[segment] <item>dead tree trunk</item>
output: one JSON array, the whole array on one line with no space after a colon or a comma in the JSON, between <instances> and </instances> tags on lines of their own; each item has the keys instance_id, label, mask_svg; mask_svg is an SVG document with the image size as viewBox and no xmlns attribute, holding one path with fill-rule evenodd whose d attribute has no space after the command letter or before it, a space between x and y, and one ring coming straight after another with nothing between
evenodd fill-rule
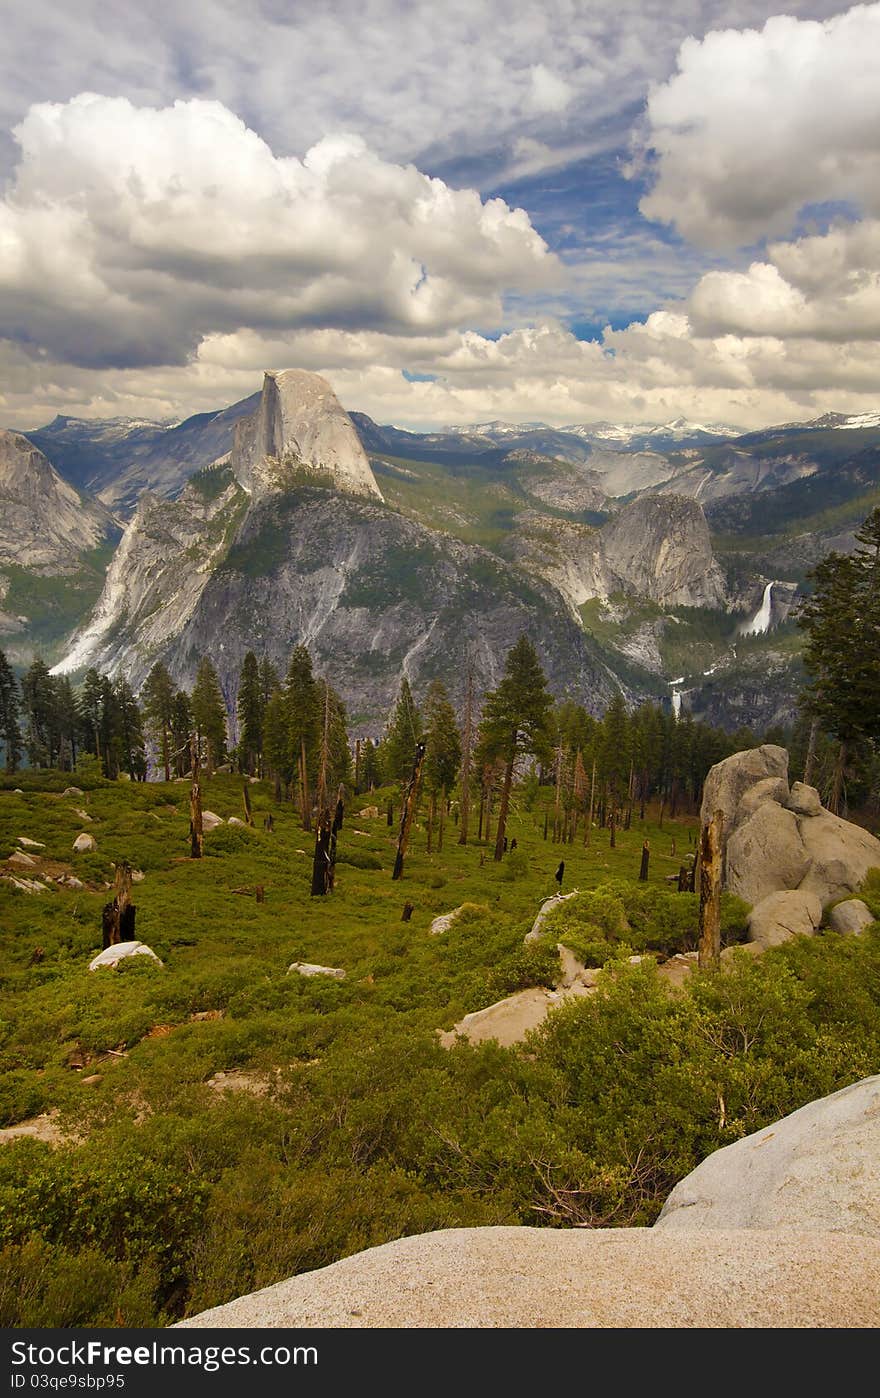
<instances>
[{"instance_id":1,"label":"dead tree trunk","mask_svg":"<svg viewBox=\"0 0 880 1398\"><path fill-rule=\"evenodd\" d=\"M647 881L648 879L650 852L649 841L646 839L643 843L639 876L639 881Z\"/></svg>"},{"instance_id":2,"label":"dead tree trunk","mask_svg":"<svg viewBox=\"0 0 880 1398\"><path fill-rule=\"evenodd\" d=\"M319 813L317 820L311 890L311 896L325 896L332 888L332 854L331 850L332 834L332 823L329 812L326 808Z\"/></svg>"},{"instance_id":3,"label":"dead tree trunk","mask_svg":"<svg viewBox=\"0 0 880 1398\"><path fill-rule=\"evenodd\" d=\"M835 815L839 814L843 796L845 771L847 756L847 744L844 740L839 743L835 764L831 794L827 808Z\"/></svg>"},{"instance_id":4,"label":"dead tree trunk","mask_svg":"<svg viewBox=\"0 0 880 1398\"><path fill-rule=\"evenodd\" d=\"M307 832L311 830L311 805L308 781L308 774L305 741L303 737L300 744L299 767L301 806L301 816L303 828Z\"/></svg>"},{"instance_id":5,"label":"dead tree trunk","mask_svg":"<svg viewBox=\"0 0 880 1398\"><path fill-rule=\"evenodd\" d=\"M203 851L203 828L198 745L194 734L190 741L192 781L190 796L190 810L191 818L190 822L191 858L201 858Z\"/></svg>"},{"instance_id":6,"label":"dead tree trunk","mask_svg":"<svg viewBox=\"0 0 880 1398\"><path fill-rule=\"evenodd\" d=\"M447 799L445 786L441 787L437 848L438 853L442 853L445 822L447 811Z\"/></svg>"},{"instance_id":7,"label":"dead tree trunk","mask_svg":"<svg viewBox=\"0 0 880 1398\"><path fill-rule=\"evenodd\" d=\"M252 827L254 824L250 795L249 784L246 780L243 787L243 800L246 824Z\"/></svg>"},{"instance_id":8,"label":"dead tree trunk","mask_svg":"<svg viewBox=\"0 0 880 1398\"><path fill-rule=\"evenodd\" d=\"M700 843L700 890L698 963L701 970L714 970L720 967L721 936L720 923L721 868L721 842L723 822L723 811L717 810L701 832Z\"/></svg>"},{"instance_id":9,"label":"dead tree trunk","mask_svg":"<svg viewBox=\"0 0 880 1398\"><path fill-rule=\"evenodd\" d=\"M594 815L596 774L596 759L594 758L592 766L589 807L586 827L584 839L584 848L589 847Z\"/></svg>"},{"instance_id":10,"label":"dead tree trunk","mask_svg":"<svg viewBox=\"0 0 880 1398\"><path fill-rule=\"evenodd\" d=\"M402 875L403 865L418 797L422 768L425 756L426 746L424 742L419 742L416 746L411 776L404 795L397 849L392 879L397 881Z\"/></svg>"},{"instance_id":11,"label":"dead tree trunk","mask_svg":"<svg viewBox=\"0 0 880 1398\"><path fill-rule=\"evenodd\" d=\"M104 948L124 942L135 940L135 929L136 907L131 902L132 870L129 864L125 860L116 866L114 898L102 908L102 947Z\"/></svg>"},{"instance_id":12,"label":"dead tree trunk","mask_svg":"<svg viewBox=\"0 0 880 1398\"><path fill-rule=\"evenodd\" d=\"M812 785L812 776L815 763L819 722L818 718L814 717L811 722L803 776L802 780L805 785Z\"/></svg>"},{"instance_id":13,"label":"dead tree trunk","mask_svg":"<svg viewBox=\"0 0 880 1398\"><path fill-rule=\"evenodd\" d=\"M473 739L473 669L469 666L466 697L464 728L462 744L460 818L458 844L467 845L470 801L470 776Z\"/></svg>"}]
</instances>

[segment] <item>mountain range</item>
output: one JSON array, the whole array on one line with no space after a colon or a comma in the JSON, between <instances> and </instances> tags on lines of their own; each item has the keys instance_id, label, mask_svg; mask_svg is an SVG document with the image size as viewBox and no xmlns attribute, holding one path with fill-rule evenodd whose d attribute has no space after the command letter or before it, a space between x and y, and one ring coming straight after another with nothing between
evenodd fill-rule
<instances>
[{"instance_id":1,"label":"mountain range","mask_svg":"<svg viewBox=\"0 0 880 1398\"><path fill-rule=\"evenodd\" d=\"M439 674L459 696L469 662L483 690L498 681L506 652L523 630L534 640L555 691L600 712L616 685L633 701L652 695L731 727L785 722L793 716L799 679L799 634L790 617L811 565L831 548L851 548L854 528L880 498L880 414L836 415L740 435L722 426L675 421L658 427L494 422L424 433L378 424L361 412L346 413L327 381L304 370L268 371L260 391L231 406L177 423L59 418L32 433L0 433L0 643L20 667L37 648L62 670L77 674L91 664L139 683L157 658L165 659L179 683L191 683L200 655L211 653L232 706L242 657L250 647L283 665L292 646L303 640L343 694L358 729L376 732L404 673L418 690Z\"/></svg>"}]
</instances>

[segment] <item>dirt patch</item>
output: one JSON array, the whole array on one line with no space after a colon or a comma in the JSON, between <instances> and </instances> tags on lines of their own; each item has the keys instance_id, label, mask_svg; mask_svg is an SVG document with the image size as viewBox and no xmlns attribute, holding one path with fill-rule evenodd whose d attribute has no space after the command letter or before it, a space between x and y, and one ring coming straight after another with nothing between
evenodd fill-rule
<instances>
[{"instance_id":1,"label":"dirt patch","mask_svg":"<svg viewBox=\"0 0 880 1398\"><path fill-rule=\"evenodd\" d=\"M70 1141L72 1137L60 1127L54 1113L49 1112L23 1121L12 1126L0 1129L0 1143L6 1143L18 1139L27 1138L39 1140L54 1145L59 1145Z\"/></svg>"}]
</instances>

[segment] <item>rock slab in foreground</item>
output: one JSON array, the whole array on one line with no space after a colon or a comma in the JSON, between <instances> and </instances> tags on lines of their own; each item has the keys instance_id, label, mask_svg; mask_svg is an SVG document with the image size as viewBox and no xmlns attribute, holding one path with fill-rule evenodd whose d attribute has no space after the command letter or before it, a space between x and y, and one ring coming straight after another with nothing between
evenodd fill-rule
<instances>
[{"instance_id":1,"label":"rock slab in foreground","mask_svg":"<svg viewBox=\"0 0 880 1398\"><path fill-rule=\"evenodd\" d=\"M654 1228L662 1230L773 1229L783 1226L803 1232L824 1231L872 1237L880 1243L880 1078L879 1074L809 1104L767 1128L713 1153L673 1189Z\"/></svg>"},{"instance_id":2,"label":"rock slab in foreground","mask_svg":"<svg viewBox=\"0 0 880 1398\"><path fill-rule=\"evenodd\" d=\"M321 1328L613 1328L874 1327L880 1324L880 1239L828 1233L732 1231L690 1234L652 1229L545 1229L518 1227L487 1227L438 1231L388 1243L202 1313L174 1328Z\"/></svg>"}]
</instances>

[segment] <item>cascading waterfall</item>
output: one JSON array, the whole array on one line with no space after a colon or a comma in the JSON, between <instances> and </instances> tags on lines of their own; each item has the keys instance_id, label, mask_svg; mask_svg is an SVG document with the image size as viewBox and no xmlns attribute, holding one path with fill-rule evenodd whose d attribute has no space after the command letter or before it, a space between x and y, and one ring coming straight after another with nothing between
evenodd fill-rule
<instances>
[{"instance_id":1,"label":"cascading waterfall","mask_svg":"<svg viewBox=\"0 0 880 1398\"><path fill-rule=\"evenodd\" d=\"M766 633L770 627L772 608L772 591L775 581L766 583L760 607L752 619L743 629L742 635L754 635Z\"/></svg>"}]
</instances>

